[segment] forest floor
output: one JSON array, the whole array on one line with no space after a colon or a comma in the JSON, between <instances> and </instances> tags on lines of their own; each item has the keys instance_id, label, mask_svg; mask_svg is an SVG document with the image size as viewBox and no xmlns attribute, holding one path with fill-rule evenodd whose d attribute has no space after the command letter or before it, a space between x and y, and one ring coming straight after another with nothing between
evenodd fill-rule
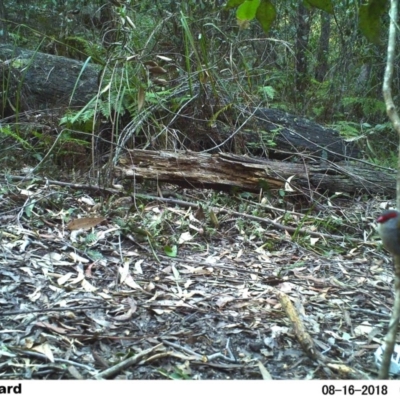
<instances>
[{"instance_id":1,"label":"forest floor","mask_svg":"<svg viewBox=\"0 0 400 400\"><path fill-rule=\"evenodd\" d=\"M159 200L160 189L154 198L116 195L108 196L92 187L76 187L32 179L21 181L9 179L2 182L1 210L0 371L0 379L278 379L364 379L377 377L374 354L386 332L393 300L393 272L391 258L381 247L373 223L384 205L376 200L348 199L344 201L337 198L319 204L312 213L295 212L296 199L273 204L268 199L224 194L209 191L162 188L168 201ZM320 237L282 230L267 221L319 233ZM201 209L185 207L177 199L203 205ZM310 337L312 349L304 347L303 337ZM150 190L143 186L134 189L142 194ZM284 305L283 299L288 299L292 309Z\"/></svg>"}]
</instances>

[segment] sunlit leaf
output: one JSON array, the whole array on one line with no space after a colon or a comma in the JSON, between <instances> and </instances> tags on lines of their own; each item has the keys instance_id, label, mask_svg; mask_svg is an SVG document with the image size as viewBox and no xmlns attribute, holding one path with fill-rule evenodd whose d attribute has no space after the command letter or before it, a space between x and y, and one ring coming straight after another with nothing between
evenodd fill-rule
<instances>
[{"instance_id":1,"label":"sunlit leaf","mask_svg":"<svg viewBox=\"0 0 400 400\"><path fill-rule=\"evenodd\" d=\"M170 257L176 257L177 255L177 246L175 245L171 246L165 246L164 249L165 254Z\"/></svg>"},{"instance_id":2,"label":"sunlit leaf","mask_svg":"<svg viewBox=\"0 0 400 400\"><path fill-rule=\"evenodd\" d=\"M236 14L237 19L241 21L249 21L255 18L257 11L258 8L260 4L261 0L245 0L238 8Z\"/></svg>"}]
</instances>

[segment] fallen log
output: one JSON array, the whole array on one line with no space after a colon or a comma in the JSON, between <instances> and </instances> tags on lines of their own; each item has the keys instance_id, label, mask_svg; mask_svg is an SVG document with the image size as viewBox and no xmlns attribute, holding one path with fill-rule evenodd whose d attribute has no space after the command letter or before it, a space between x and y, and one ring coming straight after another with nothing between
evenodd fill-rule
<instances>
[{"instance_id":1,"label":"fallen log","mask_svg":"<svg viewBox=\"0 0 400 400\"><path fill-rule=\"evenodd\" d=\"M86 64L80 61L58 56L28 50L8 45L0 45L1 72L3 77L2 88L7 94L7 103L0 105L2 111L10 106L12 110L27 111L41 109L47 109L71 107L83 107L98 93L98 77L101 67L93 64ZM0 103L5 97L0 98Z\"/></svg>"},{"instance_id":2,"label":"fallen log","mask_svg":"<svg viewBox=\"0 0 400 400\"><path fill-rule=\"evenodd\" d=\"M260 188L272 190L284 187L290 181L291 188L297 188L302 191L314 191L334 193L338 192L375 194L380 193L391 196L395 195L396 177L394 172L378 168L366 163L334 163L329 161L311 164L284 162L223 153L216 154L198 153L187 151L162 151L130 150L119 162L114 171L115 177L142 180L154 180L160 182L166 182L185 187L206 188L229 191L235 188L251 192L259 192Z\"/></svg>"},{"instance_id":3,"label":"fallen log","mask_svg":"<svg viewBox=\"0 0 400 400\"><path fill-rule=\"evenodd\" d=\"M196 149L189 140L201 142L206 149L217 148L221 151L246 153L258 156L262 155L267 158L283 160L292 157L299 157L306 156L315 160L324 159L336 162L351 159L358 159L361 155L356 142L346 141L336 130L325 127L313 121L291 114L279 109L233 105L224 113L219 114L219 118L209 127L202 128L201 119L191 122L192 130L196 135L190 135L185 144L187 148ZM185 126L178 126L182 131Z\"/></svg>"}]
</instances>

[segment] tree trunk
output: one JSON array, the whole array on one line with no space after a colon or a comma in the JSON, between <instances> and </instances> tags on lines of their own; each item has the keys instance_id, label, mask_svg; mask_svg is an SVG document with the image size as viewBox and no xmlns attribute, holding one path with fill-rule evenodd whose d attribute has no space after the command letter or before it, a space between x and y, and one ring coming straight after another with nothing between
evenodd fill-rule
<instances>
[{"instance_id":1,"label":"tree trunk","mask_svg":"<svg viewBox=\"0 0 400 400\"><path fill-rule=\"evenodd\" d=\"M4 0L0 0L0 43L6 43L8 40L8 33L6 21L7 21L7 16L6 9L4 4Z\"/></svg>"},{"instance_id":2,"label":"tree trunk","mask_svg":"<svg viewBox=\"0 0 400 400\"><path fill-rule=\"evenodd\" d=\"M299 96L301 97L303 92L306 87L306 78L308 67L307 51L308 45L308 41L310 29L311 19L310 11L303 4L303 2L299 2L297 13L296 47L296 81L295 85Z\"/></svg>"},{"instance_id":3,"label":"tree trunk","mask_svg":"<svg viewBox=\"0 0 400 400\"><path fill-rule=\"evenodd\" d=\"M315 79L320 82L323 82L326 78L328 70L329 45L330 35L330 28L331 16L327 12L321 11L321 29L317 57L317 64L315 74Z\"/></svg>"}]
</instances>

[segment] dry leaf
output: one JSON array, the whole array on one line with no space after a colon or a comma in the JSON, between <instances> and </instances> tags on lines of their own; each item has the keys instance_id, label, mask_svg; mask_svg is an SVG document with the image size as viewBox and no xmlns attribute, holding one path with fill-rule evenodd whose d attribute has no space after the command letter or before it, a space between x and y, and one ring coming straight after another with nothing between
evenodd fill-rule
<instances>
[{"instance_id":1,"label":"dry leaf","mask_svg":"<svg viewBox=\"0 0 400 400\"><path fill-rule=\"evenodd\" d=\"M136 262L134 267L136 275L137 274L143 274L143 269L142 271L141 264L142 264L144 260L142 259Z\"/></svg>"},{"instance_id":2,"label":"dry leaf","mask_svg":"<svg viewBox=\"0 0 400 400\"><path fill-rule=\"evenodd\" d=\"M269 372L265 367L259 360L258 363L257 363L260 370L261 374L263 378L263 380L272 380L272 377Z\"/></svg>"},{"instance_id":3,"label":"dry leaf","mask_svg":"<svg viewBox=\"0 0 400 400\"><path fill-rule=\"evenodd\" d=\"M70 272L61 277L57 280L58 285L62 286L63 285L72 277L73 273Z\"/></svg>"},{"instance_id":4,"label":"dry leaf","mask_svg":"<svg viewBox=\"0 0 400 400\"><path fill-rule=\"evenodd\" d=\"M166 86L168 84L167 80L160 78L154 78L153 77L152 82L161 86Z\"/></svg>"},{"instance_id":5,"label":"dry leaf","mask_svg":"<svg viewBox=\"0 0 400 400\"><path fill-rule=\"evenodd\" d=\"M178 241L179 244L183 244L184 243L192 240L193 238L193 236L189 233L191 232L185 232L181 234Z\"/></svg>"},{"instance_id":6,"label":"dry leaf","mask_svg":"<svg viewBox=\"0 0 400 400\"><path fill-rule=\"evenodd\" d=\"M143 63L146 67L157 67L158 65L158 63L154 61L150 60Z\"/></svg>"},{"instance_id":7,"label":"dry leaf","mask_svg":"<svg viewBox=\"0 0 400 400\"><path fill-rule=\"evenodd\" d=\"M77 277L69 281L70 285L74 285L84 280L85 278L83 271L78 270L78 274Z\"/></svg>"},{"instance_id":8,"label":"dry leaf","mask_svg":"<svg viewBox=\"0 0 400 400\"><path fill-rule=\"evenodd\" d=\"M82 287L88 292L93 292L97 290L97 288L90 284L87 280L83 279L82 282Z\"/></svg>"},{"instance_id":9,"label":"dry leaf","mask_svg":"<svg viewBox=\"0 0 400 400\"><path fill-rule=\"evenodd\" d=\"M221 308L227 304L229 302L234 300L234 297L230 296L220 296L216 301L216 305L220 308Z\"/></svg>"},{"instance_id":10,"label":"dry leaf","mask_svg":"<svg viewBox=\"0 0 400 400\"><path fill-rule=\"evenodd\" d=\"M163 68L159 66L156 66L152 67L148 67L149 72L152 74L158 74L156 75L166 74L168 71Z\"/></svg>"},{"instance_id":11,"label":"dry leaf","mask_svg":"<svg viewBox=\"0 0 400 400\"><path fill-rule=\"evenodd\" d=\"M68 370L71 376L75 379L80 380L84 379L82 375L79 372L76 367L72 366L70 366L69 365Z\"/></svg>"},{"instance_id":12,"label":"dry leaf","mask_svg":"<svg viewBox=\"0 0 400 400\"><path fill-rule=\"evenodd\" d=\"M67 225L67 229L71 230L88 229L89 229L97 225L106 220L106 218L102 217L83 217L85 218L81 218L73 220Z\"/></svg>"},{"instance_id":13,"label":"dry leaf","mask_svg":"<svg viewBox=\"0 0 400 400\"><path fill-rule=\"evenodd\" d=\"M130 307L133 312L136 312L137 308L137 302L132 298L128 298L127 300Z\"/></svg>"},{"instance_id":14,"label":"dry leaf","mask_svg":"<svg viewBox=\"0 0 400 400\"><path fill-rule=\"evenodd\" d=\"M61 334L67 334L68 332L67 330L57 326L44 322L37 322L35 325L39 327L43 327L51 331Z\"/></svg>"},{"instance_id":15,"label":"dry leaf","mask_svg":"<svg viewBox=\"0 0 400 400\"><path fill-rule=\"evenodd\" d=\"M118 271L120 275L120 283L124 283L125 280L129 274L129 269L130 263L131 262L127 261L125 262L124 262L123 266L118 268Z\"/></svg>"},{"instance_id":16,"label":"dry leaf","mask_svg":"<svg viewBox=\"0 0 400 400\"><path fill-rule=\"evenodd\" d=\"M69 255L74 262L79 263L89 263L90 260L86 258L82 257L77 254L73 252L70 252Z\"/></svg>"},{"instance_id":17,"label":"dry leaf","mask_svg":"<svg viewBox=\"0 0 400 400\"><path fill-rule=\"evenodd\" d=\"M128 275L124 281L125 284L133 289L138 289L142 290L142 289L135 281L132 277L131 275Z\"/></svg>"},{"instance_id":18,"label":"dry leaf","mask_svg":"<svg viewBox=\"0 0 400 400\"><path fill-rule=\"evenodd\" d=\"M128 311L125 313L121 315L114 317L115 320L120 321L125 321L131 319L132 315L136 312L137 308L137 304L135 300L131 298L129 298L127 299L130 307Z\"/></svg>"},{"instance_id":19,"label":"dry leaf","mask_svg":"<svg viewBox=\"0 0 400 400\"><path fill-rule=\"evenodd\" d=\"M136 26L135 25L129 16L126 16L126 20L130 26L134 29L136 29Z\"/></svg>"},{"instance_id":20,"label":"dry leaf","mask_svg":"<svg viewBox=\"0 0 400 400\"><path fill-rule=\"evenodd\" d=\"M178 270L175 266L172 266L172 270L174 277L175 280L180 280L180 274Z\"/></svg>"},{"instance_id":21,"label":"dry leaf","mask_svg":"<svg viewBox=\"0 0 400 400\"><path fill-rule=\"evenodd\" d=\"M126 321L131 319L133 314L134 313L132 309L129 309L127 312L121 315L119 315L115 317L113 317L114 320L119 321Z\"/></svg>"},{"instance_id":22,"label":"dry leaf","mask_svg":"<svg viewBox=\"0 0 400 400\"><path fill-rule=\"evenodd\" d=\"M285 185L285 191L288 192L293 192L295 191L291 186L290 184L291 180L296 176L294 175L291 176L286 180Z\"/></svg>"},{"instance_id":23,"label":"dry leaf","mask_svg":"<svg viewBox=\"0 0 400 400\"><path fill-rule=\"evenodd\" d=\"M40 345L33 348L32 350L33 350L39 353L46 355L46 357L51 361L49 362L54 362L54 357L49 345L46 343L44 343Z\"/></svg>"},{"instance_id":24,"label":"dry leaf","mask_svg":"<svg viewBox=\"0 0 400 400\"><path fill-rule=\"evenodd\" d=\"M165 56L159 55L156 56L156 57L164 61L168 62L172 62L173 60L170 58Z\"/></svg>"},{"instance_id":25,"label":"dry leaf","mask_svg":"<svg viewBox=\"0 0 400 400\"><path fill-rule=\"evenodd\" d=\"M96 204L94 200L90 197L86 196L82 196L79 200L80 201L87 205L92 206L94 206Z\"/></svg>"},{"instance_id":26,"label":"dry leaf","mask_svg":"<svg viewBox=\"0 0 400 400\"><path fill-rule=\"evenodd\" d=\"M366 321L354 328L354 335L355 333L356 337L363 336L365 335L366 336L372 331L374 327L367 321Z\"/></svg>"}]
</instances>

